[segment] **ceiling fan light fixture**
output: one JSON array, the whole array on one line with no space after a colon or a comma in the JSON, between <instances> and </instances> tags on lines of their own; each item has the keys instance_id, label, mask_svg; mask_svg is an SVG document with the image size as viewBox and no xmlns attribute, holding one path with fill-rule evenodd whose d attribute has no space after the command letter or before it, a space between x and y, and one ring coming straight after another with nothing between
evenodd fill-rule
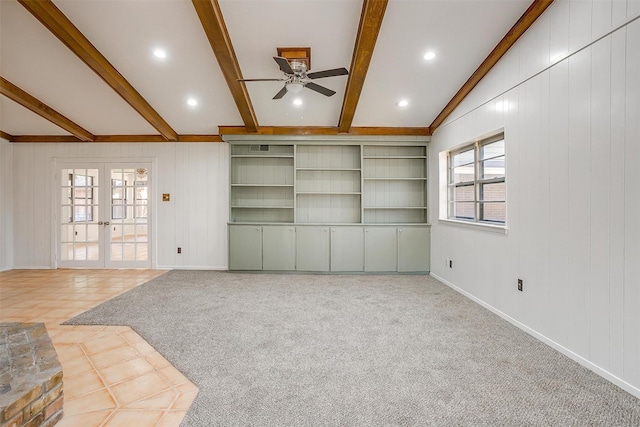
<instances>
[{"instance_id":1,"label":"ceiling fan light fixture","mask_svg":"<svg viewBox=\"0 0 640 427\"><path fill-rule=\"evenodd\" d=\"M286 86L287 91L292 93L296 94L300 92L304 86L302 83L296 82L290 82L292 83L287 83Z\"/></svg>"}]
</instances>

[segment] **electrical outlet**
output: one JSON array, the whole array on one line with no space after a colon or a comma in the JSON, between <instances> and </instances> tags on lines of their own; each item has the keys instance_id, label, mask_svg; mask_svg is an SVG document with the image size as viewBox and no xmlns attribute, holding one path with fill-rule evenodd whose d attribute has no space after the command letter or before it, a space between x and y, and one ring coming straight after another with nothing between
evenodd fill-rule
<instances>
[{"instance_id":1,"label":"electrical outlet","mask_svg":"<svg viewBox=\"0 0 640 427\"><path fill-rule=\"evenodd\" d=\"M177 249L177 253L180 254L182 253L182 251L181 247L178 247Z\"/></svg>"},{"instance_id":2,"label":"electrical outlet","mask_svg":"<svg viewBox=\"0 0 640 427\"><path fill-rule=\"evenodd\" d=\"M517 288L519 291L523 291L523 281L522 279L518 279L517 282Z\"/></svg>"}]
</instances>

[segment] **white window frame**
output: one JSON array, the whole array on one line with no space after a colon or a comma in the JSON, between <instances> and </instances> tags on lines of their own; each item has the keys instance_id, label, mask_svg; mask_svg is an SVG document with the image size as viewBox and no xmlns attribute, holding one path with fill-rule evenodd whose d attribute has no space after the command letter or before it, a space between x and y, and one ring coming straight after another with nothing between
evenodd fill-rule
<instances>
[{"instance_id":1,"label":"white window frame","mask_svg":"<svg viewBox=\"0 0 640 427\"><path fill-rule=\"evenodd\" d=\"M447 152L447 220L467 222L474 224L491 225L495 226L506 227L506 207L507 203L506 186L506 141L505 144L505 152L501 155L485 159L481 159L481 150L483 146L503 140L505 140L503 131L500 132ZM494 201L490 201L493 203L504 203L505 209L505 221L490 220L484 219L484 204L487 203L482 196L484 184L505 183L505 195L504 200ZM469 200L469 204L473 203L473 210L474 214L473 218L458 216L453 214L455 188L466 187L473 186L473 201ZM473 160L467 164L473 166L473 180L459 183L454 183L454 173L453 160L454 156L467 151L472 151L473 155ZM505 162L505 172L504 176L495 178L483 179L482 174L483 164L485 161L504 156Z\"/></svg>"}]
</instances>

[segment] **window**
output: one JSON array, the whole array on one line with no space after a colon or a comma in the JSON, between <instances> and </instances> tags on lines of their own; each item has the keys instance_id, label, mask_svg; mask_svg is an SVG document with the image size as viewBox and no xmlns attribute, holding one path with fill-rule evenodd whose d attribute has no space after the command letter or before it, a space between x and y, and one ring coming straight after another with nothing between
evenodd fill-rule
<instances>
[{"instance_id":1,"label":"window","mask_svg":"<svg viewBox=\"0 0 640 427\"><path fill-rule=\"evenodd\" d=\"M448 153L448 218L452 219L497 224L505 224L506 220L505 144L503 132Z\"/></svg>"}]
</instances>

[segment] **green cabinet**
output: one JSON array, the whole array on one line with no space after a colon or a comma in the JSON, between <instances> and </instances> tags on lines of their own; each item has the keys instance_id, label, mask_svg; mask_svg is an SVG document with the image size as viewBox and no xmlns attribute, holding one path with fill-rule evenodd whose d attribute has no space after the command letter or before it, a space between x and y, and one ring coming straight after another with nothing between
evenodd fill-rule
<instances>
[{"instance_id":1,"label":"green cabinet","mask_svg":"<svg viewBox=\"0 0 640 427\"><path fill-rule=\"evenodd\" d=\"M235 225L229 227L229 270L262 270L262 227L254 225Z\"/></svg>"},{"instance_id":2,"label":"green cabinet","mask_svg":"<svg viewBox=\"0 0 640 427\"><path fill-rule=\"evenodd\" d=\"M398 272L418 272L430 270L430 227L398 227Z\"/></svg>"},{"instance_id":3,"label":"green cabinet","mask_svg":"<svg viewBox=\"0 0 640 427\"><path fill-rule=\"evenodd\" d=\"M365 271L370 272L388 272L397 271L398 246L397 243L397 227L365 227Z\"/></svg>"},{"instance_id":4,"label":"green cabinet","mask_svg":"<svg viewBox=\"0 0 640 427\"><path fill-rule=\"evenodd\" d=\"M329 271L330 261L330 238L329 227L323 226L296 226L296 246L297 262L296 269L299 271L309 271L324 272Z\"/></svg>"},{"instance_id":5,"label":"green cabinet","mask_svg":"<svg viewBox=\"0 0 640 427\"><path fill-rule=\"evenodd\" d=\"M262 226L262 254L263 270L271 270L280 271L295 270L296 260L296 231L294 226Z\"/></svg>"},{"instance_id":6,"label":"green cabinet","mask_svg":"<svg viewBox=\"0 0 640 427\"><path fill-rule=\"evenodd\" d=\"M364 229L361 227L331 227L331 250L330 254L331 262L331 271L338 272L359 272L364 271Z\"/></svg>"}]
</instances>

